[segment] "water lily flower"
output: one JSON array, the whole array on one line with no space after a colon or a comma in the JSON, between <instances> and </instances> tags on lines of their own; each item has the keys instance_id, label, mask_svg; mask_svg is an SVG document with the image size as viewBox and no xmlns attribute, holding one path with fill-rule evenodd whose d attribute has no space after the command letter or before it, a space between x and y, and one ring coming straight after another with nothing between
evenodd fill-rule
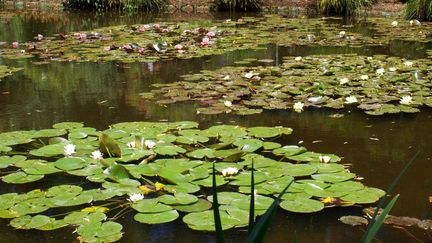
<instances>
[{"instance_id":1,"label":"water lily flower","mask_svg":"<svg viewBox=\"0 0 432 243\"><path fill-rule=\"evenodd\" d=\"M145 51L145 49L141 47L139 48L138 49L138 53L143 54Z\"/></svg>"},{"instance_id":2,"label":"water lily flower","mask_svg":"<svg viewBox=\"0 0 432 243\"><path fill-rule=\"evenodd\" d=\"M12 42L12 47L16 49L17 48L19 47L19 43L16 41L14 42Z\"/></svg>"},{"instance_id":3,"label":"water lily flower","mask_svg":"<svg viewBox=\"0 0 432 243\"><path fill-rule=\"evenodd\" d=\"M408 105L412 104L413 101L411 96L402 96L402 98L400 100L400 104L404 105Z\"/></svg>"},{"instance_id":4,"label":"water lily flower","mask_svg":"<svg viewBox=\"0 0 432 243\"><path fill-rule=\"evenodd\" d=\"M44 37L42 34L38 34L37 36L37 40L41 41L42 39L43 41Z\"/></svg>"},{"instance_id":5,"label":"water lily flower","mask_svg":"<svg viewBox=\"0 0 432 243\"><path fill-rule=\"evenodd\" d=\"M108 175L110 175L110 170L111 169L107 168L103 171L103 174Z\"/></svg>"},{"instance_id":6,"label":"water lily flower","mask_svg":"<svg viewBox=\"0 0 432 243\"><path fill-rule=\"evenodd\" d=\"M296 56L294 60L297 61L301 61L302 59L302 57L300 56L297 57Z\"/></svg>"},{"instance_id":7,"label":"water lily flower","mask_svg":"<svg viewBox=\"0 0 432 243\"><path fill-rule=\"evenodd\" d=\"M234 175L238 173L238 169L234 167L229 167L222 170L222 175L225 176L229 176Z\"/></svg>"},{"instance_id":8,"label":"water lily flower","mask_svg":"<svg viewBox=\"0 0 432 243\"><path fill-rule=\"evenodd\" d=\"M206 46L208 46L210 41L211 40L207 37L204 37L201 42L201 45Z\"/></svg>"},{"instance_id":9,"label":"water lily flower","mask_svg":"<svg viewBox=\"0 0 432 243\"><path fill-rule=\"evenodd\" d=\"M394 67L390 67L389 70L391 72L395 72L397 69Z\"/></svg>"},{"instance_id":10,"label":"water lily flower","mask_svg":"<svg viewBox=\"0 0 432 243\"><path fill-rule=\"evenodd\" d=\"M339 82L341 86L342 85L345 84L349 82L349 79L345 77L343 79L342 77L339 81L341 82Z\"/></svg>"},{"instance_id":11,"label":"water lily flower","mask_svg":"<svg viewBox=\"0 0 432 243\"><path fill-rule=\"evenodd\" d=\"M232 106L232 102L228 100L225 100L224 103L225 106L230 107Z\"/></svg>"},{"instance_id":12,"label":"water lily flower","mask_svg":"<svg viewBox=\"0 0 432 243\"><path fill-rule=\"evenodd\" d=\"M98 160L103 159L103 154L99 151L101 150L96 150L92 152L90 157L94 159L94 160Z\"/></svg>"},{"instance_id":13,"label":"water lily flower","mask_svg":"<svg viewBox=\"0 0 432 243\"><path fill-rule=\"evenodd\" d=\"M354 96L349 96L345 98L345 103L348 104L357 103L358 101L356 97Z\"/></svg>"},{"instance_id":14,"label":"water lily flower","mask_svg":"<svg viewBox=\"0 0 432 243\"><path fill-rule=\"evenodd\" d=\"M339 37L342 38L346 35L346 32L344 31L340 31L339 33Z\"/></svg>"},{"instance_id":15,"label":"water lily flower","mask_svg":"<svg viewBox=\"0 0 432 243\"><path fill-rule=\"evenodd\" d=\"M308 34L307 37L308 41L313 41L315 39L315 35L311 34Z\"/></svg>"},{"instance_id":16,"label":"water lily flower","mask_svg":"<svg viewBox=\"0 0 432 243\"><path fill-rule=\"evenodd\" d=\"M409 22L411 26L414 25L418 25L416 26L421 25L421 22L417 20L410 20L410 22Z\"/></svg>"},{"instance_id":17,"label":"water lily flower","mask_svg":"<svg viewBox=\"0 0 432 243\"><path fill-rule=\"evenodd\" d=\"M404 64L406 67L411 67L413 64L413 62L411 61L405 61Z\"/></svg>"},{"instance_id":18,"label":"water lily flower","mask_svg":"<svg viewBox=\"0 0 432 243\"><path fill-rule=\"evenodd\" d=\"M209 31L206 35L209 37L213 37L217 34L213 31Z\"/></svg>"},{"instance_id":19,"label":"water lily flower","mask_svg":"<svg viewBox=\"0 0 432 243\"><path fill-rule=\"evenodd\" d=\"M139 193L134 193L130 195L128 199L128 201L133 202L131 203L139 201L144 199L144 195Z\"/></svg>"},{"instance_id":20,"label":"water lily flower","mask_svg":"<svg viewBox=\"0 0 432 243\"><path fill-rule=\"evenodd\" d=\"M391 25L394 27L398 26L398 21L392 21Z\"/></svg>"},{"instance_id":21,"label":"water lily flower","mask_svg":"<svg viewBox=\"0 0 432 243\"><path fill-rule=\"evenodd\" d=\"M79 37L81 40L85 40L87 38L87 34L85 33L81 33L80 32Z\"/></svg>"},{"instance_id":22,"label":"water lily flower","mask_svg":"<svg viewBox=\"0 0 432 243\"><path fill-rule=\"evenodd\" d=\"M106 46L105 48L104 46L104 51L110 51L111 49L111 47L110 46Z\"/></svg>"},{"instance_id":23,"label":"water lily flower","mask_svg":"<svg viewBox=\"0 0 432 243\"><path fill-rule=\"evenodd\" d=\"M295 102L297 103L294 103L293 107L294 111L299 113L303 111L304 103L300 102Z\"/></svg>"},{"instance_id":24,"label":"water lily flower","mask_svg":"<svg viewBox=\"0 0 432 243\"><path fill-rule=\"evenodd\" d=\"M153 24L153 28L157 28L156 29L160 28L160 25L158 24Z\"/></svg>"},{"instance_id":25,"label":"water lily flower","mask_svg":"<svg viewBox=\"0 0 432 243\"><path fill-rule=\"evenodd\" d=\"M231 76L227 75L223 77L223 80L229 80L231 78L229 77Z\"/></svg>"},{"instance_id":26,"label":"water lily flower","mask_svg":"<svg viewBox=\"0 0 432 243\"><path fill-rule=\"evenodd\" d=\"M255 76L256 75L258 75L258 73L255 73L251 71L244 74L245 79L246 78L249 79Z\"/></svg>"},{"instance_id":27,"label":"water lily flower","mask_svg":"<svg viewBox=\"0 0 432 243\"><path fill-rule=\"evenodd\" d=\"M369 56L368 55L367 60L372 60L374 58Z\"/></svg>"},{"instance_id":28,"label":"water lily flower","mask_svg":"<svg viewBox=\"0 0 432 243\"><path fill-rule=\"evenodd\" d=\"M71 144L66 144L64 148L64 153L66 156L70 156L76 152L75 149L75 145Z\"/></svg>"},{"instance_id":29,"label":"water lily flower","mask_svg":"<svg viewBox=\"0 0 432 243\"><path fill-rule=\"evenodd\" d=\"M323 97L324 96L318 96L316 97L312 97L308 98L308 101L312 103L316 103L320 101Z\"/></svg>"},{"instance_id":30,"label":"water lily flower","mask_svg":"<svg viewBox=\"0 0 432 243\"><path fill-rule=\"evenodd\" d=\"M385 70L384 68L380 68L376 70L376 74L380 75L384 74Z\"/></svg>"},{"instance_id":31,"label":"water lily flower","mask_svg":"<svg viewBox=\"0 0 432 243\"><path fill-rule=\"evenodd\" d=\"M135 145L135 141L130 141L132 142L128 142L127 145L126 143L127 147L131 148L135 148L136 144Z\"/></svg>"},{"instance_id":32,"label":"water lily flower","mask_svg":"<svg viewBox=\"0 0 432 243\"><path fill-rule=\"evenodd\" d=\"M183 46L181 44L177 44L173 47L178 50L184 49L183 48Z\"/></svg>"},{"instance_id":33,"label":"water lily flower","mask_svg":"<svg viewBox=\"0 0 432 243\"><path fill-rule=\"evenodd\" d=\"M369 79L369 76L367 75L361 75L360 78L361 80L365 80Z\"/></svg>"},{"instance_id":34,"label":"water lily flower","mask_svg":"<svg viewBox=\"0 0 432 243\"><path fill-rule=\"evenodd\" d=\"M319 159L321 163L329 163L331 159L331 157L329 156L319 156Z\"/></svg>"},{"instance_id":35,"label":"water lily flower","mask_svg":"<svg viewBox=\"0 0 432 243\"><path fill-rule=\"evenodd\" d=\"M144 144L148 149L152 149L156 144L156 142L151 140L145 140Z\"/></svg>"}]
</instances>

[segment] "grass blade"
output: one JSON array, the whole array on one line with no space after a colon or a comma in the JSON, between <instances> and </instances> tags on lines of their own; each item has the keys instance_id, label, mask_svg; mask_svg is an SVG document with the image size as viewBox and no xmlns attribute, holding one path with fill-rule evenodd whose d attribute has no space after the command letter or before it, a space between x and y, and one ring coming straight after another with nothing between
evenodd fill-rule
<instances>
[{"instance_id":1,"label":"grass blade","mask_svg":"<svg viewBox=\"0 0 432 243\"><path fill-rule=\"evenodd\" d=\"M252 158L251 175L251 195L249 211L249 215L248 230L248 234L250 234L253 230L255 221L254 223L254 220L255 214L254 210L255 196L254 190L255 192L254 185L254 163Z\"/></svg>"},{"instance_id":2,"label":"grass blade","mask_svg":"<svg viewBox=\"0 0 432 243\"><path fill-rule=\"evenodd\" d=\"M276 211L278 205L281 198L285 193L293 181L291 181L283 190L279 195L273 202L264 215L257 222L253 230L249 235L246 242L249 243L258 243L263 241L266 232L269 224Z\"/></svg>"},{"instance_id":3,"label":"grass blade","mask_svg":"<svg viewBox=\"0 0 432 243\"><path fill-rule=\"evenodd\" d=\"M386 193L384 196L379 202L371 219L368 224L365 235L363 237L361 241L361 242L365 242L366 236L371 229L372 225L374 224L379 210L383 207L387 200L387 196L391 194L393 190L402 177L406 172L411 165L415 160L419 154L421 152L417 152L405 166L399 174L392 182L388 188L387 187Z\"/></svg>"},{"instance_id":4,"label":"grass blade","mask_svg":"<svg viewBox=\"0 0 432 243\"><path fill-rule=\"evenodd\" d=\"M216 173L215 170L215 163L213 163L212 171L213 169L212 178L212 183L213 203L213 211L215 227L217 243L224 243L224 238L223 233L221 220L220 216L218 200L217 195Z\"/></svg>"},{"instance_id":5,"label":"grass blade","mask_svg":"<svg viewBox=\"0 0 432 243\"><path fill-rule=\"evenodd\" d=\"M387 216L399 197L399 194L393 198L385 208L381 214L376 220L374 224L371 226L370 230L367 231L365 235L365 239L364 242L366 243L370 243L374 238L377 233L381 227L383 223L386 216ZM376 212L378 211L377 209Z\"/></svg>"}]
</instances>

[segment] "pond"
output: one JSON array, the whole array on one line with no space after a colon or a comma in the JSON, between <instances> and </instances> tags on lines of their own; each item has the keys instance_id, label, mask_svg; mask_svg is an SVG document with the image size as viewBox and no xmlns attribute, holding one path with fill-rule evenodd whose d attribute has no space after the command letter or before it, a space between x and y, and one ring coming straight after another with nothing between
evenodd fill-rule
<instances>
[{"instance_id":1,"label":"pond","mask_svg":"<svg viewBox=\"0 0 432 243\"><path fill-rule=\"evenodd\" d=\"M203 105L192 100L173 102L161 105L158 98L147 98L141 94L160 89L153 84L172 84L207 69L211 75L219 75L222 67L233 66L246 68L239 73L245 73L258 65L265 69L275 65L282 66L300 55L305 62L309 56L329 55L338 56L346 62L361 56L388 55L379 62L392 61L402 71L402 61L409 60L415 63L419 60L420 74L425 80L424 87L431 87L430 58L427 53L432 49L430 36L416 40L410 32L401 37L391 33L377 33L373 26L392 20L374 17L373 22L360 23L334 18L315 23L315 34L319 39L319 31L326 32L326 26L344 28L353 24L349 31L359 42L349 44L327 39L327 44L299 45L282 36L280 40L268 38L256 48L248 45L237 50L219 51L215 54L184 58L169 57L153 62L125 62L118 60L103 62L46 61L50 59L36 57L19 59L0 57L0 65L23 68L11 75L0 79L0 132L51 128L53 124L68 121L82 122L87 126L102 130L115 123L138 121L170 122L183 121L197 121L201 130L220 124L237 125L246 127L263 126L280 126L292 128L294 132L277 140L282 144L298 145L319 153L331 153L343 158L342 163L351 165L350 171L365 179L360 182L371 187L385 189L417 151L421 153L394 191L402 195L390 214L425 219L431 219L431 201L432 181L430 174L432 167L430 144L432 137L432 109L425 105L418 107L419 112L410 110L377 116L365 114L361 109L341 103L342 107L306 105L301 113L290 109L263 109L255 114L239 115L234 112L221 112L211 115L196 113ZM26 13L8 13L0 16L0 42L22 42L33 41L33 37L42 34L47 37L62 33L85 31L115 25L134 25L167 21L190 21L196 25L211 20L222 22L229 18L234 21L240 16L218 15L178 16L166 15L154 15L124 16L120 14L100 15L77 13L65 13L58 15ZM343 242L360 239L363 234L362 229L342 224L337 218L346 215L362 215L363 206L333 207L316 213L304 214L291 213L280 209L273 220L265 242L293 242L295 232L299 242ZM134 220L134 213L129 213L115 221L123 225L123 236L119 242L216 242L213 234L189 229L180 219L170 223L152 225L142 224ZM35 242L74 241L78 235L73 233L75 228L67 227L52 231L14 230L7 219L1 219L0 234L6 242ZM414 227L404 229L387 226L382 228L377 237L384 242L406 242L416 240L431 241L429 233ZM27 185L15 185L2 182L2 192L26 192L32 189L41 188L68 183L81 185L83 181L67 177L53 176L48 180ZM230 229L224 233L229 243L243 241L247 235L246 229ZM431 94L425 93L424 104L428 104ZM311 60L312 65L317 65L318 60ZM373 69L368 75L377 75ZM234 108L239 100L233 99ZM426 31L430 30L429 25L425 25Z\"/></svg>"}]
</instances>

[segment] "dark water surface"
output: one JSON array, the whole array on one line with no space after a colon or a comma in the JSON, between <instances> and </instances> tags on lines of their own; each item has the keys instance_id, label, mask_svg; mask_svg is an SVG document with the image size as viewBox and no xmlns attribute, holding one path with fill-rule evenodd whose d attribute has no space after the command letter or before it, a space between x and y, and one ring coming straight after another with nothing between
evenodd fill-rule
<instances>
[{"instance_id":1,"label":"dark water surface","mask_svg":"<svg viewBox=\"0 0 432 243\"><path fill-rule=\"evenodd\" d=\"M352 164L351 171L363 177L366 185L385 189L414 154L420 150L420 155L394 191L402 195L392 211L392 215L417 217L421 219L432 218L431 203L427 200L432 193L432 109L424 108L417 114L400 114L372 117L355 110L339 112L345 116L338 118L329 118L338 111L326 109L309 109L299 114L292 111L266 111L258 115L248 116L220 115L212 116L196 115L195 104L182 103L163 107L140 98L139 93L149 91L152 84L178 81L180 75L206 69L216 69L246 58L275 59L280 62L283 56L292 55L355 53L365 55L382 54L406 57L412 59L425 57L425 45L394 41L387 47L352 48L348 47L303 47L297 46L286 48L269 45L264 50L231 52L223 55L186 60L171 60L152 64L82 63L54 62L43 65L34 65L31 60L8 61L0 59L0 64L24 67L24 70L0 81L0 132L14 130L47 128L55 123L65 121L82 121L89 126L104 130L110 124L126 121L195 120L205 127L220 123L227 123L249 126L263 125L268 126L283 125L294 129L294 133L283 142L287 144L296 144L300 142L310 150L318 152L334 153L345 158L342 162ZM341 215L354 214L361 215L361 208L328 208L319 213L303 215L290 213L280 210L274 219L268 233L266 243L293 242L295 231L300 242L338 242L359 241L363 233L362 229L344 225L337 220ZM75 31L117 24L131 24L157 21L164 16L122 16L118 14L96 16L88 14L70 14L47 16L27 13L16 15L0 22L0 41L27 41L40 32L47 36L62 32ZM120 242L216 242L212 234L189 230L180 219L173 223L151 226L135 222L130 214L118 222L123 223L125 234ZM63 229L51 232L15 230L7 225L8 220L0 220L0 242L74 242L73 229ZM410 242L414 239L402 230L384 227L377 237L384 242ZM241 230L226 231L227 242L243 242L247 233ZM432 241L425 232L409 229L410 234L425 241ZM196 21L205 18L225 18L234 16L213 16L204 15L193 17ZM184 16L165 16L169 20L184 20Z\"/></svg>"}]
</instances>

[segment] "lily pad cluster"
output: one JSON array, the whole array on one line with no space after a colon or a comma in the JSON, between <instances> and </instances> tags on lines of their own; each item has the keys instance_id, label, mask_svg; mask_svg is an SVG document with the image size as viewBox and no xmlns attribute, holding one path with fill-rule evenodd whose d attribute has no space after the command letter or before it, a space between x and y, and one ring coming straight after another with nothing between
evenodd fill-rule
<instances>
[{"instance_id":1,"label":"lily pad cluster","mask_svg":"<svg viewBox=\"0 0 432 243\"><path fill-rule=\"evenodd\" d=\"M15 47L0 50L0 55L7 58L27 58L35 56L46 59L65 61L97 61L148 62L176 58L191 58L224 53L230 51L242 49L253 49L265 44L274 44L288 46L294 45L345 46L380 45L387 44L396 39L428 42L432 28L431 24L411 25L406 21L400 21L399 26L393 28L389 19L369 19L351 26L343 26L337 23L320 18L304 19L291 19L276 15L267 15L262 17L246 17L233 21L223 21L192 23L178 23L166 22L150 24L124 26L113 26L52 37L37 36L34 41L26 43L16 43ZM356 25L365 25L370 25L370 32L362 33L355 30Z\"/></svg>"},{"instance_id":2,"label":"lily pad cluster","mask_svg":"<svg viewBox=\"0 0 432 243\"><path fill-rule=\"evenodd\" d=\"M10 67L4 65L0 65L0 79L14 74L14 73L19 71L23 69L22 68Z\"/></svg>"},{"instance_id":3,"label":"lily pad cluster","mask_svg":"<svg viewBox=\"0 0 432 243\"><path fill-rule=\"evenodd\" d=\"M420 59L413 61L400 58L381 55L371 56L348 55L316 55L304 57L285 57L282 65L276 67L272 66L244 67L226 67L213 71L204 70L197 74L183 75L183 81L165 84L154 84L156 88L149 93L142 93L142 97L148 99L158 99L157 103L163 105L186 101L196 101L202 106L197 109L198 114L216 114L232 112L241 115L260 113L264 109L293 109L299 112L308 107L325 107L334 109L351 108L358 108L371 115L381 115L386 113L417 112L422 105L432 107L432 73L429 68L432 63L430 59Z\"/></svg>"},{"instance_id":4,"label":"lily pad cluster","mask_svg":"<svg viewBox=\"0 0 432 243\"><path fill-rule=\"evenodd\" d=\"M1 178L4 193L0 195L0 218L11 219L10 226L19 229L53 230L64 227L74 227L81 240L85 242L112 242L121 238L124 230L116 219L134 211L134 220L146 224L158 224L170 222L180 218L191 228L196 230L213 231L212 197L205 188L212 187L212 166L215 162L216 176L223 229L243 227L247 225L251 186L251 170L253 162L255 183L255 215L262 215L285 186L291 183L280 205L285 210L297 213L310 213L320 211L327 207L374 203L385 193L381 190L363 185L354 173L350 172L346 166L338 163L341 158L333 154L316 153L295 145L282 145L279 140L292 133L292 129L285 127L242 127L231 125L217 125L202 130L196 122L183 121L179 122L129 122L114 124L108 130L100 131L77 122L56 123L51 129L0 133L1 154L0 158ZM36 185L38 189L28 191L14 192L22 184ZM60 176L70 182L51 186L49 181ZM75 185L74 181L79 182L81 186Z\"/></svg>"}]
</instances>

